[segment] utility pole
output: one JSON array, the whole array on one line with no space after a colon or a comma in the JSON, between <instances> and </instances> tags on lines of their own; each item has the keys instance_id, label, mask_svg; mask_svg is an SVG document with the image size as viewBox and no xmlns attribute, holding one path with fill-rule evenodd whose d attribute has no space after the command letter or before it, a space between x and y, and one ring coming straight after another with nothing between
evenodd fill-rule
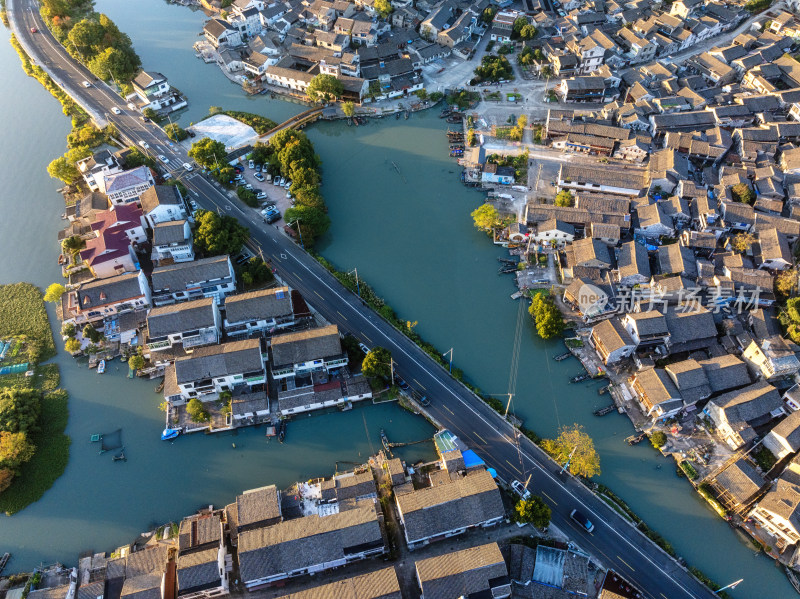
<instances>
[{"instance_id":1,"label":"utility pole","mask_svg":"<svg viewBox=\"0 0 800 599\"><path fill-rule=\"evenodd\" d=\"M561 471L560 474L563 474L567 469L576 450L577 450L578 446L576 445L573 449L569 455L567 460L563 466Z\"/></svg>"},{"instance_id":2,"label":"utility pole","mask_svg":"<svg viewBox=\"0 0 800 599\"><path fill-rule=\"evenodd\" d=\"M451 347L449 351L442 354L443 357L450 353L449 367L449 371L452 375L452 372L453 352L454 348Z\"/></svg>"},{"instance_id":3,"label":"utility pole","mask_svg":"<svg viewBox=\"0 0 800 599\"><path fill-rule=\"evenodd\" d=\"M725 591L723 590L734 589L740 583L744 580L740 579L726 586L721 588L715 592L713 593L718 596L720 592Z\"/></svg>"},{"instance_id":4,"label":"utility pole","mask_svg":"<svg viewBox=\"0 0 800 599\"><path fill-rule=\"evenodd\" d=\"M302 238L302 233L300 223L300 218L297 218L296 220L291 223L289 223L290 226L294 224L297 224L297 228L299 235L302 250L303 248L304 250L304 246Z\"/></svg>"},{"instance_id":5,"label":"utility pole","mask_svg":"<svg viewBox=\"0 0 800 599\"><path fill-rule=\"evenodd\" d=\"M360 286L359 279L357 271L357 268L354 268L353 271L349 271L355 273L357 288L358 295L360 298Z\"/></svg>"}]
</instances>

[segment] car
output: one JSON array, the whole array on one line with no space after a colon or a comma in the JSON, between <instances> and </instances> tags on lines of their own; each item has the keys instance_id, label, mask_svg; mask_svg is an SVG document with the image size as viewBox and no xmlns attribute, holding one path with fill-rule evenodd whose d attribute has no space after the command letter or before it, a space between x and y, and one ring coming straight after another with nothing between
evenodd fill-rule
<instances>
[{"instance_id":1,"label":"car","mask_svg":"<svg viewBox=\"0 0 800 599\"><path fill-rule=\"evenodd\" d=\"M38 31L39 30L35 27L31 27L30 30L31 33L37 33Z\"/></svg>"},{"instance_id":2,"label":"car","mask_svg":"<svg viewBox=\"0 0 800 599\"><path fill-rule=\"evenodd\" d=\"M190 198L189 203L193 211L195 211L199 209L199 207L196 201Z\"/></svg>"},{"instance_id":3,"label":"car","mask_svg":"<svg viewBox=\"0 0 800 599\"><path fill-rule=\"evenodd\" d=\"M268 224L271 224L279 220L280 220L281 216L280 213L275 213L271 215L266 218Z\"/></svg>"},{"instance_id":4,"label":"car","mask_svg":"<svg viewBox=\"0 0 800 599\"><path fill-rule=\"evenodd\" d=\"M139 116L140 120L145 123L149 123L150 121L150 119L149 118L144 116Z\"/></svg>"},{"instance_id":5,"label":"car","mask_svg":"<svg viewBox=\"0 0 800 599\"><path fill-rule=\"evenodd\" d=\"M168 164L169 162L169 160L165 155L161 154L159 155L158 156L158 160L162 162L164 164Z\"/></svg>"},{"instance_id":6,"label":"car","mask_svg":"<svg viewBox=\"0 0 800 599\"><path fill-rule=\"evenodd\" d=\"M267 198L267 194L265 192L261 191L262 192L257 193L256 198L258 200L266 199Z\"/></svg>"},{"instance_id":7,"label":"car","mask_svg":"<svg viewBox=\"0 0 800 599\"><path fill-rule=\"evenodd\" d=\"M398 387L403 390L407 392L410 388L410 387L403 379L399 377L395 377L395 381Z\"/></svg>"},{"instance_id":8,"label":"car","mask_svg":"<svg viewBox=\"0 0 800 599\"><path fill-rule=\"evenodd\" d=\"M243 181L244 179L243 175L241 173L237 173L234 178L234 180L239 181Z\"/></svg>"},{"instance_id":9,"label":"car","mask_svg":"<svg viewBox=\"0 0 800 599\"><path fill-rule=\"evenodd\" d=\"M131 110L135 110L136 108L136 106L132 103L128 103L127 106L127 108Z\"/></svg>"},{"instance_id":10,"label":"car","mask_svg":"<svg viewBox=\"0 0 800 599\"><path fill-rule=\"evenodd\" d=\"M260 164L256 164L255 168L256 172L261 173L262 169L262 165Z\"/></svg>"},{"instance_id":11,"label":"car","mask_svg":"<svg viewBox=\"0 0 800 599\"><path fill-rule=\"evenodd\" d=\"M286 198L291 199L292 197L291 191L289 191L287 190L286 194Z\"/></svg>"},{"instance_id":12,"label":"car","mask_svg":"<svg viewBox=\"0 0 800 599\"><path fill-rule=\"evenodd\" d=\"M253 189L253 185L248 183L245 185L245 189L252 191Z\"/></svg>"},{"instance_id":13,"label":"car","mask_svg":"<svg viewBox=\"0 0 800 599\"><path fill-rule=\"evenodd\" d=\"M138 145L144 149L149 149L149 143L148 145L146 141L140 140L138 143Z\"/></svg>"},{"instance_id":14,"label":"car","mask_svg":"<svg viewBox=\"0 0 800 599\"><path fill-rule=\"evenodd\" d=\"M233 167L235 172L238 174L244 173L243 172L244 169L240 166L239 167L238 165Z\"/></svg>"},{"instance_id":15,"label":"car","mask_svg":"<svg viewBox=\"0 0 800 599\"><path fill-rule=\"evenodd\" d=\"M261 173L257 172L254 174L254 178L259 181L262 182L265 180L263 175Z\"/></svg>"},{"instance_id":16,"label":"car","mask_svg":"<svg viewBox=\"0 0 800 599\"><path fill-rule=\"evenodd\" d=\"M273 183L274 185L281 186L283 185L283 177L279 176L278 176Z\"/></svg>"},{"instance_id":17,"label":"car","mask_svg":"<svg viewBox=\"0 0 800 599\"><path fill-rule=\"evenodd\" d=\"M91 83L88 81L84 80L82 83L82 84L85 88L89 88L91 87Z\"/></svg>"},{"instance_id":18,"label":"car","mask_svg":"<svg viewBox=\"0 0 800 599\"><path fill-rule=\"evenodd\" d=\"M577 509L573 509L570 515L571 518L588 532L592 533L595 527L593 523L584 515L579 511Z\"/></svg>"},{"instance_id":19,"label":"car","mask_svg":"<svg viewBox=\"0 0 800 599\"><path fill-rule=\"evenodd\" d=\"M191 164L187 162L188 163L183 163L183 168L188 172L189 172L193 171L193 167Z\"/></svg>"},{"instance_id":20,"label":"car","mask_svg":"<svg viewBox=\"0 0 800 599\"><path fill-rule=\"evenodd\" d=\"M370 350L369 349L364 343L360 342L358 345L362 352L365 354L369 353Z\"/></svg>"},{"instance_id":21,"label":"car","mask_svg":"<svg viewBox=\"0 0 800 599\"><path fill-rule=\"evenodd\" d=\"M112 109L111 109L113 113L118 115L122 114L122 111L117 107L112 107Z\"/></svg>"},{"instance_id":22,"label":"car","mask_svg":"<svg viewBox=\"0 0 800 599\"><path fill-rule=\"evenodd\" d=\"M290 180L286 180L285 182L284 180L283 186L285 189L289 189L290 188L292 183Z\"/></svg>"},{"instance_id":23,"label":"car","mask_svg":"<svg viewBox=\"0 0 800 599\"><path fill-rule=\"evenodd\" d=\"M250 169L254 169L255 167L254 161L252 159L248 161L248 166Z\"/></svg>"},{"instance_id":24,"label":"car","mask_svg":"<svg viewBox=\"0 0 800 599\"><path fill-rule=\"evenodd\" d=\"M270 216L279 212L274 205L271 205L261 210L261 213L265 216Z\"/></svg>"},{"instance_id":25,"label":"car","mask_svg":"<svg viewBox=\"0 0 800 599\"><path fill-rule=\"evenodd\" d=\"M562 17L565 17L566 15L565 11L563 10L558 10L558 15Z\"/></svg>"},{"instance_id":26,"label":"car","mask_svg":"<svg viewBox=\"0 0 800 599\"><path fill-rule=\"evenodd\" d=\"M418 400L420 405L424 407L428 407L432 404L431 403L427 396L423 396Z\"/></svg>"},{"instance_id":27,"label":"car","mask_svg":"<svg viewBox=\"0 0 800 599\"><path fill-rule=\"evenodd\" d=\"M189 130L187 130L187 133L190 138L194 138L196 135L193 131Z\"/></svg>"},{"instance_id":28,"label":"car","mask_svg":"<svg viewBox=\"0 0 800 599\"><path fill-rule=\"evenodd\" d=\"M241 265L249 260L254 257L253 253L249 249L243 248L239 254L235 257L235 263Z\"/></svg>"},{"instance_id":29,"label":"car","mask_svg":"<svg viewBox=\"0 0 800 599\"><path fill-rule=\"evenodd\" d=\"M166 172L162 177L162 178L164 181L168 180L172 178L172 174L168 172Z\"/></svg>"},{"instance_id":30,"label":"car","mask_svg":"<svg viewBox=\"0 0 800 599\"><path fill-rule=\"evenodd\" d=\"M511 484L511 488L521 499L527 501L531 496L531 492L527 489L523 483L518 480L514 480Z\"/></svg>"},{"instance_id":31,"label":"car","mask_svg":"<svg viewBox=\"0 0 800 599\"><path fill-rule=\"evenodd\" d=\"M277 210L275 204L271 202L267 201L269 202L266 202L262 205L263 209L268 211L271 210Z\"/></svg>"}]
</instances>

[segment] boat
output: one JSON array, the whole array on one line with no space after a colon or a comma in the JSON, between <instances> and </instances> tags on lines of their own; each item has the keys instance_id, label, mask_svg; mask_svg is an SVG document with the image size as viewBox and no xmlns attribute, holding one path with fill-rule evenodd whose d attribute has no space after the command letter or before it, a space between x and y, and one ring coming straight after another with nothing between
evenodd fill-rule
<instances>
[{"instance_id":1,"label":"boat","mask_svg":"<svg viewBox=\"0 0 800 599\"><path fill-rule=\"evenodd\" d=\"M554 360L559 361L561 361L568 358L572 356L571 352L566 352L564 353L554 357Z\"/></svg>"},{"instance_id":2,"label":"boat","mask_svg":"<svg viewBox=\"0 0 800 599\"><path fill-rule=\"evenodd\" d=\"M584 381L590 378L590 376L587 372L583 374L577 375L570 378L570 383L576 383Z\"/></svg>"},{"instance_id":3,"label":"boat","mask_svg":"<svg viewBox=\"0 0 800 599\"><path fill-rule=\"evenodd\" d=\"M401 114L400 112L396 112L395 115L395 119L398 120L400 119Z\"/></svg>"},{"instance_id":4,"label":"boat","mask_svg":"<svg viewBox=\"0 0 800 599\"><path fill-rule=\"evenodd\" d=\"M10 553L6 552L6 554L5 552L1 558L0 556L0 572L1 574L10 559L11 555Z\"/></svg>"},{"instance_id":5,"label":"boat","mask_svg":"<svg viewBox=\"0 0 800 599\"><path fill-rule=\"evenodd\" d=\"M162 379L160 383L155 387L155 392L158 393L162 392L164 388L165 384L165 379Z\"/></svg>"},{"instance_id":6,"label":"boat","mask_svg":"<svg viewBox=\"0 0 800 599\"><path fill-rule=\"evenodd\" d=\"M384 429L381 429L380 433L381 441L383 448L391 455L390 443Z\"/></svg>"},{"instance_id":7,"label":"boat","mask_svg":"<svg viewBox=\"0 0 800 599\"><path fill-rule=\"evenodd\" d=\"M97 373L102 375L105 371L106 364L105 360L100 360L97 367Z\"/></svg>"},{"instance_id":8,"label":"boat","mask_svg":"<svg viewBox=\"0 0 800 599\"><path fill-rule=\"evenodd\" d=\"M602 395L609 391L611 385L610 383L608 384L603 386L598 389L598 395Z\"/></svg>"},{"instance_id":9,"label":"boat","mask_svg":"<svg viewBox=\"0 0 800 599\"><path fill-rule=\"evenodd\" d=\"M271 423L268 423L266 427L266 432L265 436L268 437L273 437L277 435L276 426Z\"/></svg>"},{"instance_id":10,"label":"boat","mask_svg":"<svg viewBox=\"0 0 800 599\"><path fill-rule=\"evenodd\" d=\"M287 423L286 425L286 420L281 420L279 424L278 436L278 440L282 443L284 442L286 433Z\"/></svg>"},{"instance_id":11,"label":"boat","mask_svg":"<svg viewBox=\"0 0 800 599\"><path fill-rule=\"evenodd\" d=\"M790 568L784 564L783 568L786 575L790 583L797 592L800 593L800 579L797 573Z\"/></svg>"},{"instance_id":12,"label":"boat","mask_svg":"<svg viewBox=\"0 0 800 599\"><path fill-rule=\"evenodd\" d=\"M603 416L608 414L615 410L616 408L615 404L611 404L599 409L598 409L593 412L595 416Z\"/></svg>"},{"instance_id":13,"label":"boat","mask_svg":"<svg viewBox=\"0 0 800 599\"><path fill-rule=\"evenodd\" d=\"M409 119L410 113L410 111L406 110L404 114L404 117L406 120Z\"/></svg>"},{"instance_id":14,"label":"boat","mask_svg":"<svg viewBox=\"0 0 800 599\"><path fill-rule=\"evenodd\" d=\"M177 438L182 432L182 428L165 428L161 435L161 440L171 440Z\"/></svg>"},{"instance_id":15,"label":"boat","mask_svg":"<svg viewBox=\"0 0 800 599\"><path fill-rule=\"evenodd\" d=\"M127 459L124 453L124 447L117 455L113 456L112 457L112 461L127 461Z\"/></svg>"},{"instance_id":16,"label":"boat","mask_svg":"<svg viewBox=\"0 0 800 599\"><path fill-rule=\"evenodd\" d=\"M641 432L637 435L631 435L624 440L630 445L634 445L639 443L644 440L647 436L646 432Z\"/></svg>"},{"instance_id":17,"label":"boat","mask_svg":"<svg viewBox=\"0 0 800 599\"><path fill-rule=\"evenodd\" d=\"M58 264L61 265L66 264L67 260L67 257L63 254L59 254L58 260Z\"/></svg>"}]
</instances>

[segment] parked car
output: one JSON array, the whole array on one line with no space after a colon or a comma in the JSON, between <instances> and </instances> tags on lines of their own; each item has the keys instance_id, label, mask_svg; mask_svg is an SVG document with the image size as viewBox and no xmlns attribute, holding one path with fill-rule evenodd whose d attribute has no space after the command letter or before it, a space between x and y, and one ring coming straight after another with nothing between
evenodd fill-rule
<instances>
[{"instance_id":1,"label":"parked car","mask_svg":"<svg viewBox=\"0 0 800 599\"><path fill-rule=\"evenodd\" d=\"M165 164L169 164L169 160L165 155L161 154L159 155L158 156L158 160Z\"/></svg>"},{"instance_id":2,"label":"parked car","mask_svg":"<svg viewBox=\"0 0 800 599\"><path fill-rule=\"evenodd\" d=\"M193 171L193 167L191 164L187 162L188 163L183 163L183 168L188 172L189 172Z\"/></svg>"},{"instance_id":3,"label":"parked car","mask_svg":"<svg viewBox=\"0 0 800 599\"><path fill-rule=\"evenodd\" d=\"M91 87L91 83L88 81L84 80L82 83L82 84L85 88L89 88Z\"/></svg>"},{"instance_id":4,"label":"parked car","mask_svg":"<svg viewBox=\"0 0 800 599\"><path fill-rule=\"evenodd\" d=\"M593 523L584 515L575 508L570 514L570 516L573 520L584 528L589 533L593 532L595 527Z\"/></svg>"},{"instance_id":5,"label":"parked car","mask_svg":"<svg viewBox=\"0 0 800 599\"><path fill-rule=\"evenodd\" d=\"M275 204L271 202L268 201L263 204L262 207L264 210L268 210L268 212L271 208L273 210L277 210Z\"/></svg>"},{"instance_id":6,"label":"parked car","mask_svg":"<svg viewBox=\"0 0 800 599\"><path fill-rule=\"evenodd\" d=\"M254 169L255 167L254 161L252 159L248 161L248 166L250 169Z\"/></svg>"},{"instance_id":7,"label":"parked car","mask_svg":"<svg viewBox=\"0 0 800 599\"><path fill-rule=\"evenodd\" d=\"M518 480L514 480L511 484L512 490L523 500L528 500L531 496L531 492L527 489L526 489L524 484Z\"/></svg>"},{"instance_id":8,"label":"parked car","mask_svg":"<svg viewBox=\"0 0 800 599\"><path fill-rule=\"evenodd\" d=\"M407 392L410 388L410 387L403 379L399 377L395 377L395 381L398 387L403 390Z\"/></svg>"},{"instance_id":9,"label":"parked car","mask_svg":"<svg viewBox=\"0 0 800 599\"><path fill-rule=\"evenodd\" d=\"M267 198L267 194L265 192L261 191L256 195L256 199L259 200L265 199Z\"/></svg>"},{"instance_id":10,"label":"parked car","mask_svg":"<svg viewBox=\"0 0 800 599\"><path fill-rule=\"evenodd\" d=\"M255 169L257 173L261 173L262 169L262 165L260 164L256 164Z\"/></svg>"},{"instance_id":11,"label":"parked car","mask_svg":"<svg viewBox=\"0 0 800 599\"><path fill-rule=\"evenodd\" d=\"M259 181L262 182L264 181L264 177L261 173L257 172L254 174L254 178Z\"/></svg>"},{"instance_id":12,"label":"parked car","mask_svg":"<svg viewBox=\"0 0 800 599\"><path fill-rule=\"evenodd\" d=\"M285 182L284 180L283 186L285 189L289 189L290 188L292 183L290 180L286 180Z\"/></svg>"},{"instance_id":13,"label":"parked car","mask_svg":"<svg viewBox=\"0 0 800 599\"><path fill-rule=\"evenodd\" d=\"M148 145L146 141L141 140L137 143L144 149L149 149L149 143Z\"/></svg>"},{"instance_id":14,"label":"parked car","mask_svg":"<svg viewBox=\"0 0 800 599\"><path fill-rule=\"evenodd\" d=\"M253 189L253 185L248 183L248 184L245 185L245 189L252 191Z\"/></svg>"},{"instance_id":15,"label":"parked car","mask_svg":"<svg viewBox=\"0 0 800 599\"><path fill-rule=\"evenodd\" d=\"M31 33L37 33L38 31L39 30L35 27L31 27L30 29Z\"/></svg>"},{"instance_id":16,"label":"parked car","mask_svg":"<svg viewBox=\"0 0 800 599\"><path fill-rule=\"evenodd\" d=\"M244 178L242 174L240 173L238 174L236 174L234 178L235 181L244 181Z\"/></svg>"},{"instance_id":17,"label":"parked car","mask_svg":"<svg viewBox=\"0 0 800 599\"><path fill-rule=\"evenodd\" d=\"M287 190L286 194L286 198L287 198L291 199L292 197L292 196L291 192Z\"/></svg>"},{"instance_id":18,"label":"parked car","mask_svg":"<svg viewBox=\"0 0 800 599\"><path fill-rule=\"evenodd\" d=\"M267 223L271 224L279 220L280 220L281 216L279 212L276 212L266 218L267 222Z\"/></svg>"},{"instance_id":19,"label":"parked car","mask_svg":"<svg viewBox=\"0 0 800 599\"><path fill-rule=\"evenodd\" d=\"M370 350L369 349L365 344L360 342L359 345L359 347L362 351L365 354L369 353Z\"/></svg>"},{"instance_id":20,"label":"parked car","mask_svg":"<svg viewBox=\"0 0 800 599\"><path fill-rule=\"evenodd\" d=\"M114 114L118 115L122 114L122 111L116 106L111 109Z\"/></svg>"},{"instance_id":21,"label":"parked car","mask_svg":"<svg viewBox=\"0 0 800 599\"><path fill-rule=\"evenodd\" d=\"M191 130L187 130L187 133L190 138L194 138L196 134L192 131Z\"/></svg>"},{"instance_id":22,"label":"parked car","mask_svg":"<svg viewBox=\"0 0 800 599\"><path fill-rule=\"evenodd\" d=\"M428 407L431 405L430 400L426 397L428 396L422 396L419 400L419 404L424 407Z\"/></svg>"},{"instance_id":23,"label":"parked car","mask_svg":"<svg viewBox=\"0 0 800 599\"><path fill-rule=\"evenodd\" d=\"M243 169L244 170L240 165L239 167L238 165L233 167L235 172L239 174L243 173Z\"/></svg>"},{"instance_id":24,"label":"parked car","mask_svg":"<svg viewBox=\"0 0 800 599\"><path fill-rule=\"evenodd\" d=\"M253 253L245 247L241 251L235 258L235 263L240 265L243 264L249 260L254 257Z\"/></svg>"},{"instance_id":25,"label":"parked car","mask_svg":"<svg viewBox=\"0 0 800 599\"><path fill-rule=\"evenodd\" d=\"M281 186L283 182L283 178L279 176L274 180L273 185L277 186Z\"/></svg>"},{"instance_id":26,"label":"parked car","mask_svg":"<svg viewBox=\"0 0 800 599\"><path fill-rule=\"evenodd\" d=\"M127 105L128 109L133 110L137 109L136 108L136 106L132 103L128 103Z\"/></svg>"},{"instance_id":27,"label":"parked car","mask_svg":"<svg viewBox=\"0 0 800 599\"><path fill-rule=\"evenodd\" d=\"M192 199L189 200L190 207L191 207L193 212L199 209L199 207L196 201Z\"/></svg>"}]
</instances>

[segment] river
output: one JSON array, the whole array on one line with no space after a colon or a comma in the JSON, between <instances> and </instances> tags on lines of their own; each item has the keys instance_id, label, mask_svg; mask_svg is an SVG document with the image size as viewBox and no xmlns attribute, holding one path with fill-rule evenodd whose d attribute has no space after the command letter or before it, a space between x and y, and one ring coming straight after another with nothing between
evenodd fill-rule
<instances>
[{"instance_id":1,"label":"river","mask_svg":"<svg viewBox=\"0 0 800 599\"><path fill-rule=\"evenodd\" d=\"M419 333L443 351L453 348L454 364L484 391L501 396L509 390L509 368L519 305L508 298L514 290L511 278L497 276L499 250L473 228L469 212L483 200L480 193L460 186L457 165L447 157L446 125L430 112L399 121L388 119L357 128L340 123L315 125L307 131L323 161L324 191L333 225L319 250L339 268L358 270L405 320L416 321ZM60 355L63 382L71 394L72 455L66 472L42 500L11 518L0 519L0 544L15 554L12 571L55 559L73 563L78 552L88 548L110 549L155 522L179 517L206 503L222 505L243 489L271 482L281 485L334 471L334 459L355 461L369 453L379 427L386 425L392 437L419 438L430 431L427 424L392 405L366 406L348 413L318 416L291 423L285 446L269 445L258 429L232 435L188 437L173 445L156 441L163 421L150 382L124 380L110 396L99 377ZM583 423L601 453L602 481L622 497L688 561L722 584L744 577L733 597L791 597L795 593L780 570L718 519L686 482L675 475L674 465L647 446L628 447L623 440L632 430L627 418L615 413L600 419L591 413L604 402L593 385L568 385L567 378L581 369L576 361L554 362L551 357L564 350L558 343L539 340L525 313L514 409L527 426L543 436L553 435L561 424ZM18 256L23 246L25 259L0 261L0 283L27 279L41 286L58 279L55 234L59 227L60 199L44 169L48 161L62 152L69 125L56 101L20 70L17 56L8 44L0 44L0 61L8 83L0 95L5 114L18 114L0 134L4 155L30 156L26 179L17 178L18 168L7 160L0 165L0 177L10 191L0 198L7 217L0 226L0 256ZM303 109L300 105L261 97L247 98L212 65L204 65L190 49L204 21L203 14L155 0L126 3L102 0L96 5L130 35L146 69L160 70L189 97L190 108L178 117L183 125L201 119L211 105L258 112L279 122ZM89 435L123 426L128 463L115 465L88 442ZM430 447L414 447L402 456L410 461L431 455ZM30 230L40 231L43 244L28 248ZM13 209L23 201L27 211Z\"/></svg>"}]
</instances>

